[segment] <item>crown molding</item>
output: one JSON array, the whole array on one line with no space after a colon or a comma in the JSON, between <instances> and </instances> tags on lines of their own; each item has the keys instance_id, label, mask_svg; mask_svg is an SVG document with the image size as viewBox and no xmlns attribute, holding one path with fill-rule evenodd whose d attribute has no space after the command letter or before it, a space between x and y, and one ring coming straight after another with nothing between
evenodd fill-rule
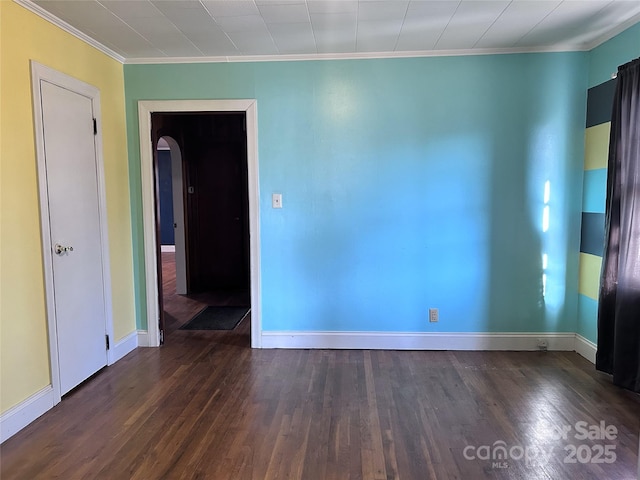
<instances>
[{"instance_id":1,"label":"crown molding","mask_svg":"<svg viewBox=\"0 0 640 480\"><path fill-rule=\"evenodd\" d=\"M495 55L533 53L581 52L592 50L640 21L640 12L592 41L581 45L571 44L560 44L552 46L530 47L450 50L405 51L399 52L367 52L267 55L180 57L154 57L126 58L36 4L31 0L12 0L18 4L100 51L115 60L123 64L171 64L194 63L221 63L295 61L342 60L408 58Z\"/></svg>"},{"instance_id":2,"label":"crown molding","mask_svg":"<svg viewBox=\"0 0 640 480\"><path fill-rule=\"evenodd\" d=\"M125 63L125 58L96 40L72 26L63 20L52 14L30 0L12 0L17 4L55 25L68 33L93 47L113 59L121 63Z\"/></svg>"},{"instance_id":3,"label":"crown molding","mask_svg":"<svg viewBox=\"0 0 640 480\"><path fill-rule=\"evenodd\" d=\"M125 60L124 64L169 64L192 63L228 63L251 62L300 61L339 60L406 58L439 57L464 56L494 55L532 53L550 53L587 51L588 49L582 46L568 45L557 45L549 47L505 48L497 49L434 50L424 51L378 52L334 53L273 55L237 56L183 57L160 57L130 58Z\"/></svg>"},{"instance_id":4,"label":"crown molding","mask_svg":"<svg viewBox=\"0 0 640 480\"><path fill-rule=\"evenodd\" d=\"M613 28L604 34L598 37L594 40L586 44L586 50L590 51L616 36L621 33L627 29L640 22L640 13L638 13L629 19Z\"/></svg>"}]
</instances>

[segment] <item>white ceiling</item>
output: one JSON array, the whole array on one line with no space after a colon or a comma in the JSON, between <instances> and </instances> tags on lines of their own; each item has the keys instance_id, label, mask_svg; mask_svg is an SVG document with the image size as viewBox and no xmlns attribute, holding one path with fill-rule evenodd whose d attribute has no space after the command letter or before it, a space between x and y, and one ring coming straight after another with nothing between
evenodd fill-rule
<instances>
[{"instance_id":1,"label":"white ceiling","mask_svg":"<svg viewBox=\"0 0 640 480\"><path fill-rule=\"evenodd\" d=\"M94 40L121 59L130 62L189 60L237 60L288 55L310 58L327 56L339 58L344 57L386 55L407 55L573 50L588 50L640 20L640 0L15 0L56 21L52 15Z\"/></svg>"}]
</instances>

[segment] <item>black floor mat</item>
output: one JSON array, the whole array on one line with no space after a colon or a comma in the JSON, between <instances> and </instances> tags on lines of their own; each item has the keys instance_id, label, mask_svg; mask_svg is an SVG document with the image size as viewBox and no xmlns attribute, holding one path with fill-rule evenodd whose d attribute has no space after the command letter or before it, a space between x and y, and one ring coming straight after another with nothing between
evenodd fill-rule
<instances>
[{"instance_id":1,"label":"black floor mat","mask_svg":"<svg viewBox=\"0 0 640 480\"><path fill-rule=\"evenodd\" d=\"M193 317L190 321L183 325L180 329L191 330L233 330L236 326L249 312L250 308L246 307L220 306L208 306Z\"/></svg>"}]
</instances>

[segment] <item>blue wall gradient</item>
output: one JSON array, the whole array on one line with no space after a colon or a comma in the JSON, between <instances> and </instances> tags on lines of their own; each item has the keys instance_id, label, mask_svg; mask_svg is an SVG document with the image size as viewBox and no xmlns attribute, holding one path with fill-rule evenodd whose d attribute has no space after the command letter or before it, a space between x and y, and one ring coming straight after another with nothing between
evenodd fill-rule
<instances>
[{"instance_id":1,"label":"blue wall gradient","mask_svg":"<svg viewBox=\"0 0 640 480\"><path fill-rule=\"evenodd\" d=\"M133 213L139 328L145 328L143 259L137 101L144 99L201 99L256 98L258 107L261 256L263 330L268 331L351 331L548 332L577 330L578 266L588 57L586 53L559 53L431 58L171 65L124 65ZM551 185L549 230L542 232L544 183ZM546 298L542 296L542 253L548 253ZM283 193L283 210L271 209L271 193ZM428 307L440 308L440 323L428 323Z\"/></svg>"},{"instance_id":2,"label":"blue wall gradient","mask_svg":"<svg viewBox=\"0 0 640 480\"><path fill-rule=\"evenodd\" d=\"M640 57L640 23L637 23L611 39L592 50L589 54L590 59L588 88L590 88L598 85L611 79L611 74L616 73L619 66L631 61L635 58Z\"/></svg>"}]
</instances>

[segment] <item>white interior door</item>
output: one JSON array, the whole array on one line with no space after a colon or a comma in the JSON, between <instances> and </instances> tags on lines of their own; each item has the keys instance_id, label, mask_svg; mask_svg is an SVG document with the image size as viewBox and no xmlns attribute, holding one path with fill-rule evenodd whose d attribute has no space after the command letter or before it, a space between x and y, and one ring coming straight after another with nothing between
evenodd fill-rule
<instances>
[{"instance_id":1,"label":"white interior door","mask_svg":"<svg viewBox=\"0 0 640 480\"><path fill-rule=\"evenodd\" d=\"M106 320L101 227L92 98L46 81L40 80L44 149L50 230L51 258L59 375L61 396L66 393L107 364Z\"/></svg>"}]
</instances>

